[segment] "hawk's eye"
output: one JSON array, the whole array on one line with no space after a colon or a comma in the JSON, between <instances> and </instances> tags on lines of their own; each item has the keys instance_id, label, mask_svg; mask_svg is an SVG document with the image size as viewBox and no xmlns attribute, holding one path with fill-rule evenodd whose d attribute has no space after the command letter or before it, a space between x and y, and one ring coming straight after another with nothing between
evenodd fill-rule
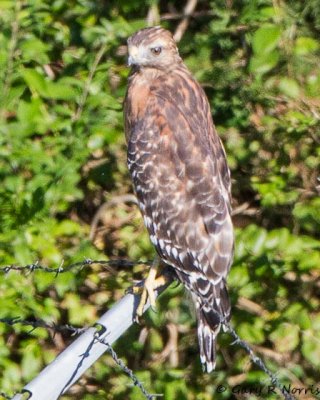
<instances>
[{"instance_id":1,"label":"hawk's eye","mask_svg":"<svg viewBox=\"0 0 320 400\"><path fill-rule=\"evenodd\" d=\"M154 47L150 49L153 55L159 55L161 53L162 49L162 47L160 46L156 47Z\"/></svg>"}]
</instances>

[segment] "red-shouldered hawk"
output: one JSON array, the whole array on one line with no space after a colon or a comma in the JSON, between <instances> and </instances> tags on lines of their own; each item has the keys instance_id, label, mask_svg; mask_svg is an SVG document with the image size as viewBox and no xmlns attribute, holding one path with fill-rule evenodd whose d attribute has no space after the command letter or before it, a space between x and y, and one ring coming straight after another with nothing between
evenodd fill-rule
<instances>
[{"instance_id":1,"label":"red-shouldered hawk","mask_svg":"<svg viewBox=\"0 0 320 400\"><path fill-rule=\"evenodd\" d=\"M230 175L223 147L214 127L208 101L202 88L192 76L180 57L176 45L170 32L160 27L151 27L139 31L128 39L129 63L132 67L124 106L125 130L128 146L128 165L141 211L152 242L162 260L173 267L179 279L191 293L196 308L201 361L206 371L211 372L215 366L215 341L221 325L218 314L227 321L230 317L230 304L226 286L226 279L232 261L234 241L231 208Z\"/></svg>"}]
</instances>

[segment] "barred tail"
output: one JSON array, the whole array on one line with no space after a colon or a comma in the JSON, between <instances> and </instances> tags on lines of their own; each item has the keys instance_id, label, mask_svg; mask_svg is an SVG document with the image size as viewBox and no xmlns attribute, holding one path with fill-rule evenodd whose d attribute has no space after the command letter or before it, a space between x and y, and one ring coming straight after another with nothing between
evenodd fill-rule
<instances>
[{"instance_id":1,"label":"barred tail","mask_svg":"<svg viewBox=\"0 0 320 400\"><path fill-rule=\"evenodd\" d=\"M196 307L198 323L198 336L200 351L200 358L204 371L209 373L215 369L216 359L216 338L220 330L221 325L219 316L228 320L230 319L230 303L228 293L224 281L219 282L219 288L215 287L215 293L220 293L220 297L213 298L213 303L210 305L206 303L204 305L199 296L196 300Z\"/></svg>"}]
</instances>

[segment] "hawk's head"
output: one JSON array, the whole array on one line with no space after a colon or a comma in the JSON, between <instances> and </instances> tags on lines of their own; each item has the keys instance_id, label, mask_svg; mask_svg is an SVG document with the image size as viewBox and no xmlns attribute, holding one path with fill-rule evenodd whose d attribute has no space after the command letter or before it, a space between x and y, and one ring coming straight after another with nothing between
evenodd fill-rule
<instances>
[{"instance_id":1,"label":"hawk's head","mask_svg":"<svg viewBox=\"0 0 320 400\"><path fill-rule=\"evenodd\" d=\"M129 53L128 61L129 65L141 67L150 67L164 69L170 67L170 68L181 61L176 44L172 36L171 32L159 26L142 29L137 32L130 37L127 42L128 44L128 55Z\"/></svg>"}]
</instances>

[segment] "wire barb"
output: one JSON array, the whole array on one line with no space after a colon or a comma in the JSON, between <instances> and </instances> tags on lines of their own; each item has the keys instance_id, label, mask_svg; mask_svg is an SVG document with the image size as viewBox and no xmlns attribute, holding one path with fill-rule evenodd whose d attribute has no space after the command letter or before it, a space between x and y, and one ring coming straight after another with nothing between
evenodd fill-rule
<instances>
[{"instance_id":1,"label":"wire barb","mask_svg":"<svg viewBox=\"0 0 320 400\"><path fill-rule=\"evenodd\" d=\"M10 400L11 398L11 396L9 396L3 392L0 392L0 398L2 398L6 400Z\"/></svg>"}]
</instances>

